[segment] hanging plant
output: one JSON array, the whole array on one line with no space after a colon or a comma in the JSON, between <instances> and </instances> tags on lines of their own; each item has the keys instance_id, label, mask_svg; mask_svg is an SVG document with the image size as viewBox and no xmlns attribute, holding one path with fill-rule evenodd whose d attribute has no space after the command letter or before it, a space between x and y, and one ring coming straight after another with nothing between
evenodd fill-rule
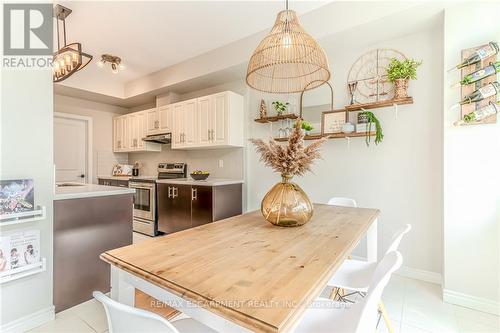
<instances>
[{"instance_id":1,"label":"hanging plant","mask_svg":"<svg viewBox=\"0 0 500 333\"><path fill-rule=\"evenodd\" d=\"M375 126L375 144L379 144L383 140L384 136L382 130L382 128L380 122L372 112L368 111L359 112L361 116L362 114L368 121L368 129L366 133L365 141L368 147L371 141L371 137L370 134L372 130L372 124L376 125Z\"/></svg>"}]
</instances>

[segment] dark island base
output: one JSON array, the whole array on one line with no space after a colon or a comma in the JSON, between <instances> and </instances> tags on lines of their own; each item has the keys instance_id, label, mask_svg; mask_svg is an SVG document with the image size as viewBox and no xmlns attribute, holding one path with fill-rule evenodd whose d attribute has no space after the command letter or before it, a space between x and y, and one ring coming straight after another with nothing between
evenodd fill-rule
<instances>
[{"instance_id":1,"label":"dark island base","mask_svg":"<svg viewBox=\"0 0 500 333\"><path fill-rule=\"evenodd\" d=\"M105 293L110 291L110 266L98 258L100 254L109 250L132 244L132 223L133 219L132 194L124 194L122 195L115 195L54 201L54 265L53 269L54 277L54 288L53 292L55 311L59 312L66 309L91 299L93 291L97 290Z\"/></svg>"}]
</instances>

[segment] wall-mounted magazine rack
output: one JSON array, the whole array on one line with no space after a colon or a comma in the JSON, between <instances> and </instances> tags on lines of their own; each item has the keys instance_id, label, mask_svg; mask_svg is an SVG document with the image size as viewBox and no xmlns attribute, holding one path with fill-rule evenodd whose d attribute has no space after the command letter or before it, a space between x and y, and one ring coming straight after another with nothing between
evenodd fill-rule
<instances>
[{"instance_id":1,"label":"wall-mounted magazine rack","mask_svg":"<svg viewBox=\"0 0 500 333\"><path fill-rule=\"evenodd\" d=\"M43 206L37 206L37 209L32 211L26 212L16 213L10 214L0 215L0 226L5 226L9 225L18 224L42 220L46 218L46 208Z\"/></svg>"},{"instance_id":2,"label":"wall-mounted magazine rack","mask_svg":"<svg viewBox=\"0 0 500 333\"><path fill-rule=\"evenodd\" d=\"M4 272L0 272L0 284L15 280L42 272L46 270L46 259L42 258L40 262L33 264L24 266L17 268L11 269Z\"/></svg>"}]
</instances>

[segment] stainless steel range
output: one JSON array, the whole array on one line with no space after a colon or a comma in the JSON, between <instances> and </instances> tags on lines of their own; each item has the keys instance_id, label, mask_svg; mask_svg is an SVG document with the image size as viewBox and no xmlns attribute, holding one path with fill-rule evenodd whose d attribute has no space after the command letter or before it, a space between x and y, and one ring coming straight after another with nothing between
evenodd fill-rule
<instances>
[{"instance_id":1,"label":"stainless steel range","mask_svg":"<svg viewBox=\"0 0 500 333\"><path fill-rule=\"evenodd\" d=\"M186 178L187 166L185 163L159 163L157 169L158 173L158 177L132 177L129 182L129 187L135 189L136 191L134 195L133 224L133 231L145 234L151 236L155 236L158 234L157 193L156 179L165 179Z\"/></svg>"}]
</instances>

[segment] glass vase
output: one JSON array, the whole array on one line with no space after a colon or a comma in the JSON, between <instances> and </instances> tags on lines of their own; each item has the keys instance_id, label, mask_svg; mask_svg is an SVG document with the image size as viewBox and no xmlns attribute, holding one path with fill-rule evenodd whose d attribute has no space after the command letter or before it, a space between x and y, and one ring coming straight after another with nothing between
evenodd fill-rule
<instances>
[{"instance_id":1,"label":"glass vase","mask_svg":"<svg viewBox=\"0 0 500 333\"><path fill-rule=\"evenodd\" d=\"M313 214L313 206L310 200L304 191L296 184L290 181L292 177L290 176L282 175L282 181L273 186L263 199L261 205L261 211L265 219L269 222L277 226L288 227L300 226L308 222L311 218Z\"/></svg>"}]
</instances>

